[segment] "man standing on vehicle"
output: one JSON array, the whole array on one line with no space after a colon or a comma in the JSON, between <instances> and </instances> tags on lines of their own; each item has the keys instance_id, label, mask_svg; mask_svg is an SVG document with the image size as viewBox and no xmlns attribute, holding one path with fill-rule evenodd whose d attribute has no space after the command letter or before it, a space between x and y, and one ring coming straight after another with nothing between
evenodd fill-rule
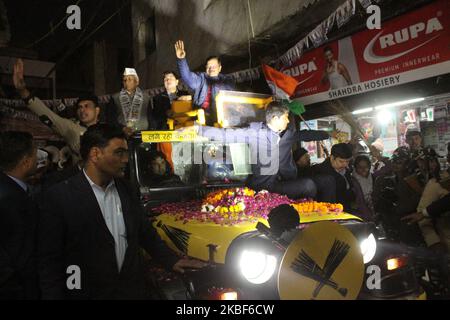
<instances>
[{"instance_id":1,"label":"man standing on vehicle","mask_svg":"<svg viewBox=\"0 0 450 320\"><path fill-rule=\"evenodd\" d=\"M105 114L107 124L108 123L116 126L120 126L125 134L130 137L138 131L148 130L149 126L152 121L151 116L151 99L149 95L139 87L139 76L134 68L125 68L122 79L123 87L120 91L112 95L109 103L106 107Z\"/></svg>"},{"instance_id":2,"label":"man standing on vehicle","mask_svg":"<svg viewBox=\"0 0 450 320\"><path fill-rule=\"evenodd\" d=\"M186 57L186 53L183 41L180 40L175 43L175 48L177 59L178 70L184 83L194 92L193 102L196 107L204 109L207 125L213 125L217 120L217 112L215 104L215 100L216 96L220 90L235 90L235 84L233 79L227 75L221 74L222 67L220 59L218 56L211 56L206 59L205 72L192 72L189 67Z\"/></svg>"},{"instance_id":3,"label":"man standing on vehicle","mask_svg":"<svg viewBox=\"0 0 450 320\"><path fill-rule=\"evenodd\" d=\"M314 182L310 179L297 179L297 168L294 162L292 152L292 147L296 142L303 141L323 140L329 138L328 133L324 131L302 130L298 133L293 125L289 125L289 109L280 102L271 102L266 109L266 122L252 122L247 128L229 129L223 129L204 126L205 127L198 127L199 134L214 140L229 143L234 143L239 142L249 144L252 169L253 174L248 178L247 183L249 187L259 191L264 189L273 192L284 194L293 199L304 198L302 197L315 198L317 191Z\"/></svg>"}]
</instances>

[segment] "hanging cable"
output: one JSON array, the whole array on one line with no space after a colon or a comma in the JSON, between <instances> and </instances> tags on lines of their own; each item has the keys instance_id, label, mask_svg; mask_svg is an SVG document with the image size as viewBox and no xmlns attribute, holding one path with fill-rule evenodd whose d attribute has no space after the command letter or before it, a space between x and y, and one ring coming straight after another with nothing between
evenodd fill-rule
<instances>
[{"instance_id":1,"label":"hanging cable","mask_svg":"<svg viewBox=\"0 0 450 320\"><path fill-rule=\"evenodd\" d=\"M59 65L69 57L77 49L108 22L124 8L128 4L130 0L126 0L121 7L117 10L109 17L99 25L83 39L81 38L87 30L87 28L85 28L78 38L74 45L59 59L43 78L41 81L43 81L51 75ZM89 24L92 22L99 11L105 0L102 0L96 11L88 23Z\"/></svg>"},{"instance_id":2,"label":"hanging cable","mask_svg":"<svg viewBox=\"0 0 450 320\"><path fill-rule=\"evenodd\" d=\"M247 7L249 14L249 18L247 21L247 29L246 27L247 33L247 40L249 60L249 64L248 68L251 69L252 67L252 59L251 42L250 33L249 29L251 29L253 36L254 39L254 33L252 25L250 8L250 4L248 0L247 2ZM253 82L251 77L250 80L250 84L252 87Z\"/></svg>"},{"instance_id":3,"label":"hanging cable","mask_svg":"<svg viewBox=\"0 0 450 320\"><path fill-rule=\"evenodd\" d=\"M128 0L124 2L124 4L109 17L98 26L83 39L77 44L76 44L63 55L55 64L52 68L47 74L46 77L47 77L52 73L53 73L57 66L64 61L68 57L85 42L94 34L113 18L115 16L129 3L129 0Z\"/></svg>"},{"instance_id":4,"label":"hanging cable","mask_svg":"<svg viewBox=\"0 0 450 320\"><path fill-rule=\"evenodd\" d=\"M54 27L52 24L50 31L42 36L38 39L28 46L24 47L27 49L29 49L33 47L44 40L49 36L54 33L54 32L70 15L68 12ZM79 5L83 0L78 0L75 4L75 5Z\"/></svg>"},{"instance_id":5,"label":"hanging cable","mask_svg":"<svg viewBox=\"0 0 450 320\"><path fill-rule=\"evenodd\" d=\"M252 38L255 38L255 34L253 24L251 9L250 4L250 0L247 0L248 9L249 15L250 24L252 33Z\"/></svg>"}]
</instances>

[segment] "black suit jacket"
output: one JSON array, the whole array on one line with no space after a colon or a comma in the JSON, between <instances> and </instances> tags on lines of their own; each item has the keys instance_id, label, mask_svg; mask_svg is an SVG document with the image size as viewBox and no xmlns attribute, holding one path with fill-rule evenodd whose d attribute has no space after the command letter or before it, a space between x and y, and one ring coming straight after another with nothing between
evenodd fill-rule
<instances>
[{"instance_id":1,"label":"black suit jacket","mask_svg":"<svg viewBox=\"0 0 450 320\"><path fill-rule=\"evenodd\" d=\"M126 229L128 246L120 274L117 269L114 240L105 222L94 193L82 171L75 176L49 189L43 197L39 235L39 272L42 294L44 299L142 299L148 297L148 293L144 279L143 259L141 247L145 249L153 258L160 259L166 267L171 268L178 259L164 244L145 216L136 194L121 180L116 180L116 186L120 197ZM68 267L73 265L79 267L81 271L81 289L68 290L66 283L67 279L72 275L66 273Z\"/></svg>"},{"instance_id":2,"label":"black suit jacket","mask_svg":"<svg viewBox=\"0 0 450 320\"><path fill-rule=\"evenodd\" d=\"M336 201L342 204L346 212L351 212L351 202L355 200L355 196L353 190L353 185L351 175L349 170L346 169L345 178L335 170L332 166L329 157L325 161L313 167L313 173L318 174L328 175L334 177L336 184ZM348 183L349 187L347 190L347 186L346 179Z\"/></svg>"},{"instance_id":3,"label":"black suit jacket","mask_svg":"<svg viewBox=\"0 0 450 320\"><path fill-rule=\"evenodd\" d=\"M447 195L429 205L426 210L428 214L432 217L436 218L440 216L445 212L450 211L450 194L447 194Z\"/></svg>"},{"instance_id":4,"label":"black suit jacket","mask_svg":"<svg viewBox=\"0 0 450 320\"><path fill-rule=\"evenodd\" d=\"M166 90L165 91L153 97L152 101L153 107L151 115L150 126L151 130L168 130L167 119L167 111L171 110L171 104L169 96ZM176 92L178 97L185 95L190 95L187 91L180 90Z\"/></svg>"},{"instance_id":5,"label":"black suit jacket","mask_svg":"<svg viewBox=\"0 0 450 320\"><path fill-rule=\"evenodd\" d=\"M74 176L80 172L81 171L77 164L72 166L64 169L65 170L59 171L54 171L45 176L43 181L42 190L46 190L57 184L70 178Z\"/></svg>"},{"instance_id":6,"label":"black suit jacket","mask_svg":"<svg viewBox=\"0 0 450 320\"><path fill-rule=\"evenodd\" d=\"M37 209L33 201L19 185L5 174L0 171L0 299L39 299L38 289L36 255L36 235L38 219Z\"/></svg>"}]
</instances>

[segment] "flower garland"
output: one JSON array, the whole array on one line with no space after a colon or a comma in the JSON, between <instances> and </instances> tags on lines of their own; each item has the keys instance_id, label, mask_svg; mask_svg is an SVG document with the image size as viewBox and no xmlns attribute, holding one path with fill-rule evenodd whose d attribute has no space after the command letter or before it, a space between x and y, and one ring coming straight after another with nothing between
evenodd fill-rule
<instances>
[{"instance_id":1,"label":"flower garland","mask_svg":"<svg viewBox=\"0 0 450 320\"><path fill-rule=\"evenodd\" d=\"M153 209L155 213L172 215L178 221L185 223L192 221L207 223L213 223L221 225L233 225L248 221L255 222L260 218L267 219L268 215L272 209L282 204L287 204L291 205L301 214L310 214L317 213L326 214L333 213L338 214L343 211L343 206L340 204L327 203L311 201L306 199L299 201L294 201L285 196L263 190L258 192L248 188L233 188L216 191L209 193L203 201L199 200L185 202L165 204Z\"/></svg>"},{"instance_id":2,"label":"flower garland","mask_svg":"<svg viewBox=\"0 0 450 320\"><path fill-rule=\"evenodd\" d=\"M180 203L173 203L165 204L153 209L154 213L173 215L177 221L181 220L185 223L190 221L207 222L223 225L233 225L248 221L255 222L260 218L266 219L270 211L274 208L282 204L290 204L294 202L287 197L265 191L256 192L248 188L232 188L213 192L207 195L204 201L192 201Z\"/></svg>"},{"instance_id":3,"label":"flower garland","mask_svg":"<svg viewBox=\"0 0 450 320\"><path fill-rule=\"evenodd\" d=\"M324 214L333 213L338 214L343 212L343 205L339 203L330 203L311 201L307 201L303 202L295 203L291 204L297 211L300 214L308 214L319 213Z\"/></svg>"}]
</instances>

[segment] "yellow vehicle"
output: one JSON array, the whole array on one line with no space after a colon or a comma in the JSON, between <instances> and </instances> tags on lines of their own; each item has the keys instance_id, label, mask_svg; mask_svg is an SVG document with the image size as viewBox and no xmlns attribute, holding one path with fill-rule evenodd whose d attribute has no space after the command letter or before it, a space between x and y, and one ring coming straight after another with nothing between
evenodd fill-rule
<instances>
[{"instance_id":1,"label":"yellow vehicle","mask_svg":"<svg viewBox=\"0 0 450 320\"><path fill-rule=\"evenodd\" d=\"M210 193L218 190L244 187L246 178L252 172L245 156L248 152L248 146L242 143L220 143L208 141L189 131L167 131L163 132L142 132L138 140L131 144L130 177L139 188L143 205L153 220L154 225L162 239L177 253L209 262L209 267L197 272L188 272L178 291L166 294L172 298L207 298L272 299L287 298L300 299L307 297L294 290L282 286L282 282L290 284L290 277L286 282L286 262L293 250L310 250L317 252L328 252L329 248L315 247L315 243L326 246L326 242L313 234L310 239L319 238L311 244L314 249L304 249L305 243L297 239L307 235L307 230L315 226L335 226L344 227L347 239L352 239L354 256L352 266L360 271L342 270L342 277L354 281L356 273L361 286L351 291L349 286L342 288L338 287L341 283L329 277L324 280L314 273L306 280L299 274L299 287L305 287L305 282L318 283L317 288L311 289L312 298L323 299L331 298L390 299L414 299L423 298L424 294L416 274L417 269L407 249L386 243L374 223L365 222L355 216L344 213L313 213L299 214L300 225L280 236L273 236L272 228L266 219L261 217L229 225L208 221L201 221L176 217L178 210L182 211L205 198ZM170 145L170 159L162 159L162 144ZM373 275L379 280L376 285L369 286ZM335 235L333 230L323 236ZM226 120L222 119L221 125L227 125ZM163 211L160 206L167 206Z\"/></svg>"},{"instance_id":2,"label":"yellow vehicle","mask_svg":"<svg viewBox=\"0 0 450 320\"><path fill-rule=\"evenodd\" d=\"M154 225L162 239L176 252L194 258L209 262L209 267L202 271L185 274L185 283L181 282L176 286L178 289L165 294L172 299L195 298L220 298L230 291L240 299L279 299L278 277L281 269L280 264L288 246L279 246L271 237L257 229L258 222L268 227L268 220L261 218L229 226L208 222L176 220L174 211L169 214L158 214L155 208L168 203L177 203L187 207L193 201L203 199L208 193L225 188L240 188L245 185L246 169L241 163L237 163L238 173L234 169L234 164L218 164L214 161L217 157L210 157L209 163L204 162L180 165L179 159L173 157L172 161L180 178L166 183L159 182L154 184L149 173L149 156L156 144L149 142L133 143L131 172L140 188L142 203L154 220ZM361 265L364 269L359 298L368 299L415 299L424 297L416 275L416 270L409 258L405 258L405 249L391 250L383 250L384 240L380 239L374 224L365 222L356 216L341 213L331 215L308 214L300 217L301 227L331 221L344 226L350 230L368 256L366 263ZM241 269L240 256L256 243L259 251L271 253L277 259L277 265L268 280L263 283L254 283L246 277ZM246 149L241 146L237 148L224 144L201 141L192 142L179 141L173 142L173 150L191 149L193 154L196 150L205 154L226 155L235 150ZM367 289L366 282L372 274L367 270L372 264L380 267L381 289ZM181 140L179 136L167 132L169 138ZM388 261L397 265L388 270ZM153 137L160 139L161 135ZM162 288L167 284L161 283Z\"/></svg>"},{"instance_id":3,"label":"yellow vehicle","mask_svg":"<svg viewBox=\"0 0 450 320\"><path fill-rule=\"evenodd\" d=\"M252 222L248 221L233 225L222 225L211 222L190 221L187 223L181 220L177 220L174 215L162 214L155 217L154 225L157 229L160 236L173 250L181 254L185 254L190 257L206 261L212 260L210 249L211 245L215 248L213 258L215 263L224 264L228 249L232 242L242 234L255 231L258 223L262 223L268 226L267 220L262 218ZM325 215L320 215L317 213L312 215L300 214L300 221L306 224L323 221L361 221L359 217L344 213ZM180 230L186 235L186 241L178 241L177 236L169 230Z\"/></svg>"}]
</instances>

